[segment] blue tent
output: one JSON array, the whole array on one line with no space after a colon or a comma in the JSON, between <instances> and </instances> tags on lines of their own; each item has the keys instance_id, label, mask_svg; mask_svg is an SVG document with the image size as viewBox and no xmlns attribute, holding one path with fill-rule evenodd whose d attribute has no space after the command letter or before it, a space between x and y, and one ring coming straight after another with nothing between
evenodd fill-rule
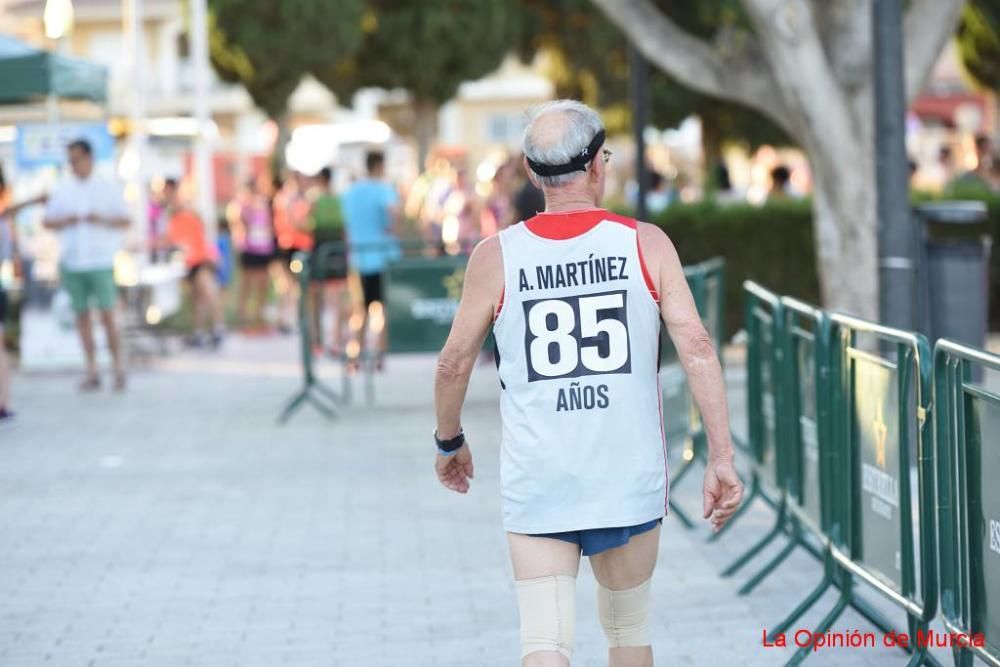
<instances>
[{"instance_id":1,"label":"blue tent","mask_svg":"<svg viewBox=\"0 0 1000 667\"><path fill-rule=\"evenodd\" d=\"M30 103L54 95L60 98L88 100L99 104L107 100L107 71L103 66L93 63L40 50L10 36L0 34L0 104Z\"/></svg>"}]
</instances>

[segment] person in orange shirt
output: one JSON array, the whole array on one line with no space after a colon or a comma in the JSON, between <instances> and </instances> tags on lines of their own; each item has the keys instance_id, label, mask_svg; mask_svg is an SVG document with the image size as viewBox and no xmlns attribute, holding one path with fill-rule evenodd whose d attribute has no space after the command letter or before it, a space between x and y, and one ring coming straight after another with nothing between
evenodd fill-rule
<instances>
[{"instance_id":1,"label":"person in orange shirt","mask_svg":"<svg viewBox=\"0 0 1000 667\"><path fill-rule=\"evenodd\" d=\"M279 249L279 262L281 273L275 280L280 295L279 314L279 331L288 332L293 331L299 297L297 278L291 271L291 262L297 252L310 252L314 245L313 235L309 227L310 204L307 194L310 184L310 179L300 172L293 172L290 178L286 179L281 189L274 198L274 216L275 232Z\"/></svg>"},{"instance_id":2,"label":"person in orange shirt","mask_svg":"<svg viewBox=\"0 0 1000 667\"><path fill-rule=\"evenodd\" d=\"M183 252L186 267L188 271L187 278L191 288L194 316L194 330L187 342L197 348L207 344L216 347L222 342L223 321L220 291L217 277L218 249L207 239L201 219L194 211L184 205L180 197L178 183L175 179L166 179L163 192L168 222L165 238L161 242L164 246L175 247Z\"/></svg>"}]
</instances>

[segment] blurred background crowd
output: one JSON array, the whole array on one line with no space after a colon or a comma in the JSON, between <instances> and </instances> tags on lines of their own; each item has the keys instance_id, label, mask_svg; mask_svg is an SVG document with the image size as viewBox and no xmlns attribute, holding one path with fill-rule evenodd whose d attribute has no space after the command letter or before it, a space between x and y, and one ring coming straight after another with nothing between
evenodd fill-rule
<instances>
[{"instance_id":1,"label":"blurred background crowd","mask_svg":"<svg viewBox=\"0 0 1000 667\"><path fill-rule=\"evenodd\" d=\"M839 177L815 171L829 157L840 176L872 180L871 163L857 170L848 155L822 155L824 129L789 126L762 100L753 100L652 60L639 82L630 40L642 29L627 16L586 0L420 3L235 0L0 0L0 230L0 281L9 295L4 336L25 369L74 368L84 361L74 340L73 296L60 286L60 231L46 222L69 168L66 145L83 138L96 175L118 185L124 217L122 250L112 258L126 338L151 329L179 333L188 345L212 350L232 331L252 336L295 332L303 297L323 306L314 314L316 347L340 357L359 350L383 297L382 272L398 258L462 256L481 239L543 209L542 195L527 179L518 148L528 107L559 97L576 97L602 110L609 134L608 208L642 213L667 229L689 262L724 255L738 278L751 275L782 291L815 301L831 301L814 232L831 212L848 228L855 212L819 187ZM990 0L964 2L940 53L927 41L922 85L908 101L904 132L914 199L969 195L989 201L992 228L999 229L1000 158L998 105L1000 12ZM769 38L735 0L652 4L678 28L708 45L752 33ZM302 281L299 256L325 242L342 245L312 281ZM637 128L634 100L644 94L647 116ZM858 35L837 23L843 38ZM936 24L930 8L923 26Z\"/></svg>"}]
</instances>

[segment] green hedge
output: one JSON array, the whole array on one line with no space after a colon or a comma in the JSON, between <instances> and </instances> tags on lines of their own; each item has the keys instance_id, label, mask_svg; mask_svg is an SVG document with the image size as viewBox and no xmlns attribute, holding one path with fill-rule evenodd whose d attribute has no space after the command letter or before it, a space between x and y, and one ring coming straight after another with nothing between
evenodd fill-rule
<instances>
[{"instance_id":1,"label":"green hedge","mask_svg":"<svg viewBox=\"0 0 1000 667\"><path fill-rule=\"evenodd\" d=\"M742 327L742 282L751 279L776 292L819 304L820 297L812 230L810 203L801 201L768 204L761 207L746 205L721 206L710 202L670 207L653 220L670 236L683 263L687 265L717 256L724 257L727 265L727 337Z\"/></svg>"},{"instance_id":2,"label":"green hedge","mask_svg":"<svg viewBox=\"0 0 1000 667\"><path fill-rule=\"evenodd\" d=\"M751 279L778 293L795 297L821 306L810 205L809 201L773 202L760 207L745 205L721 206L711 202L673 206L653 219L672 239L684 264L691 264L716 256L722 256L727 262L727 335L731 335L743 326L741 286L744 280ZM990 330L1000 330L1000 197L979 189L949 192L949 198L982 200L987 203L990 213L987 228L971 230L976 234L986 232L992 235L994 247L991 259L990 280ZM929 201L928 196L915 197L915 201Z\"/></svg>"}]
</instances>

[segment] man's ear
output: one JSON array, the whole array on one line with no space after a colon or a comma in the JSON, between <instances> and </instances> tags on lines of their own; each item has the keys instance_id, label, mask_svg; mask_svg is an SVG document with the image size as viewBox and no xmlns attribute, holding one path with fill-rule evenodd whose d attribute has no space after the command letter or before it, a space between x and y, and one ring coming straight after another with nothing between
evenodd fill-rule
<instances>
[{"instance_id":1,"label":"man's ear","mask_svg":"<svg viewBox=\"0 0 1000 667\"><path fill-rule=\"evenodd\" d=\"M598 183L602 175L603 170L607 168L606 167L600 154L592 160L587 169L589 181L594 184Z\"/></svg>"},{"instance_id":2,"label":"man's ear","mask_svg":"<svg viewBox=\"0 0 1000 667\"><path fill-rule=\"evenodd\" d=\"M530 181L536 188L541 189L541 186L537 178L537 176L530 167L527 160L525 155L522 159L523 167Z\"/></svg>"}]
</instances>

